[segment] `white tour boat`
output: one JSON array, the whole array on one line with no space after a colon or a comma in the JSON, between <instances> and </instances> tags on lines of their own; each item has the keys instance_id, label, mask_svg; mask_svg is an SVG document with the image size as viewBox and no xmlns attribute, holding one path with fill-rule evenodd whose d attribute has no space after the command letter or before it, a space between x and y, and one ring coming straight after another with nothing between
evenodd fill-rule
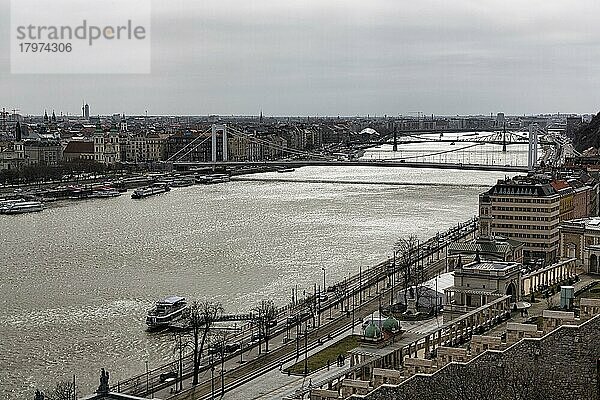
<instances>
[{"instance_id":1,"label":"white tour boat","mask_svg":"<svg viewBox=\"0 0 600 400\"><path fill-rule=\"evenodd\" d=\"M12 202L4 202L0 207L0 214L18 214L34 212L39 212L44 209L42 203L38 201L16 201Z\"/></svg>"},{"instance_id":2,"label":"white tour boat","mask_svg":"<svg viewBox=\"0 0 600 400\"><path fill-rule=\"evenodd\" d=\"M146 319L146 323L150 329L165 328L171 323L177 321L183 317L188 313L189 309L185 298L178 296L170 296L160 301L156 302L155 306L148 313Z\"/></svg>"}]
</instances>

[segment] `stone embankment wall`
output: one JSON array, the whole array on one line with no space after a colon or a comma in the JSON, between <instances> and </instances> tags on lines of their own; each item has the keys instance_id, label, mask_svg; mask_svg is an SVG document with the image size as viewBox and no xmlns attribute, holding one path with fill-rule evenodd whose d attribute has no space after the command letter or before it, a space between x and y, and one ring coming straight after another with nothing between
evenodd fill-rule
<instances>
[{"instance_id":1,"label":"stone embankment wall","mask_svg":"<svg viewBox=\"0 0 600 400\"><path fill-rule=\"evenodd\" d=\"M383 385L367 395L352 397L373 400L444 400L448 399L477 400L483 399L496 400L526 399L533 400L600 400L599 372L600 364L600 314L578 326L564 325L541 338L526 338L502 351L488 351L483 353L466 363L450 363L432 375L415 375L399 385Z\"/></svg>"}]
</instances>

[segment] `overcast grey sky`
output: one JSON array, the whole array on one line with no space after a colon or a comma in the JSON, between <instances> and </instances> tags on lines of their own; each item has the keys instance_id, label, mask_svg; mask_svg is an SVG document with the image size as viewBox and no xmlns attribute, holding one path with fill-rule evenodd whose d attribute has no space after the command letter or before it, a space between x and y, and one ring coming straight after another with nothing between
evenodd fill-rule
<instances>
[{"instance_id":1,"label":"overcast grey sky","mask_svg":"<svg viewBox=\"0 0 600 400\"><path fill-rule=\"evenodd\" d=\"M0 0L0 29L4 39L0 45L0 107L19 108L25 113L41 113L46 109L79 114L83 98L91 105L92 113L165 114L258 114L261 108L266 115L394 115L420 111L429 114L464 114L566 112L597 112L600 107L600 3L596 0L501 0L369 0L152 0L152 73L148 75L11 75L9 59L9 0Z\"/></svg>"}]
</instances>

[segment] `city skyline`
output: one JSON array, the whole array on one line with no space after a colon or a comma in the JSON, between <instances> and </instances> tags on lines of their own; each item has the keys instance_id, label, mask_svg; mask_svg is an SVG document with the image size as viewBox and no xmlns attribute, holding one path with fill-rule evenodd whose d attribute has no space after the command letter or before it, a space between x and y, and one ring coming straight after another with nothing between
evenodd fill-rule
<instances>
[{"instance_id":1,"label":"city skyline","mask_svg":"<svg viewBox=\"0 0 600 400\"><path fill-rule=\"evenodd\" d=\"M93 106L92 114L110 114L114 113L164 115L258 115L261 109L267 115L407 115L421 112L427 115L488 114L499 112L516 115L546 113L596 113L600 97L595 47L600 30L593 20L600 6L590 1L535 3L492 1L484 5L468 1L453 2L452 6L440 1L426 1L406 7L396 2L378 1L365 6L357 1L291 4L268 1L245 3L231 1L194 3L188 0L167 3L152 2L152 73L147 75L89 75L76 73L68 75L14 75L9 72L8 42L0 45L0 103L8 109L19 108L24 114L38 114L51 103L58 112L78 114L82 98ZM0 4L0 26L8 36L10 1L2 0Z\"/></svg>"}]
</instances>

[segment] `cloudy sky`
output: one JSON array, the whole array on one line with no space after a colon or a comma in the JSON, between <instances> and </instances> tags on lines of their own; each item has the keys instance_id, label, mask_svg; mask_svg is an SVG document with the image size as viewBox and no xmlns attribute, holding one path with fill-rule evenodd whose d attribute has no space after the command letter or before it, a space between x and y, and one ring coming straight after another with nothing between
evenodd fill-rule
<instances>
[{"instance_id":1,"label":"cloudy sky","mask_svg":"<svg viewBox=\"0 0 600 400\"><path fill-rule=\"evenodd\" d=\"M92 113L163 114L258 114L261 108L266 115L394 115L420 112L450 115L461 114L568 112L588 113L600 111L600 3L596 0L574 1L554 0L418 0L152 0L152 73L144 75L22 75L10 74L9 42L10 28L10 0L0 0L0 31L5 39L0 44L0 107L19 108L25 113L40 114L46 109L79 114L83 98L92 106Z\"/></svg>"}]
</instances>

